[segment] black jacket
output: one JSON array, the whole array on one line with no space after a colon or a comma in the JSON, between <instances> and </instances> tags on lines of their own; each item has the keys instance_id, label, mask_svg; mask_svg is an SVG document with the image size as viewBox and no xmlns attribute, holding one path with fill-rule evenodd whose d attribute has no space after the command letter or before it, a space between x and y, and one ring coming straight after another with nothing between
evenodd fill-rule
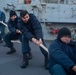
<instances>
[{"instance_id":1,"label":"black jacket","mask_svg":"<svg viewBox=\"0 0 76 75\"><path fill-rule=\"evenodd\" d=\"M43 38L42 32L42 28L39 22L36 17L32 14L29 14L30 18L28 22L26 23L24 23L20 18L18 21L18 26L22 33L27 39L32 40L30 39L34 38L38 39Z\"/></svg>"},{"instance_id":2,"label":"black jacket","mask_svg":"<svg viewBox=\"0 0 76 75\"><path fill-rule=\"evenodd\" d=\"M70 70L76 63L76 43L72 42L72 41L68 44L66 44L57 39L55 40L54 40L51 44L49 48L50 60L50 65L49 69L50 67L49 71L51 72L51 68L56 64L60 64L62 66L64 66L62 67L68 70Z\"/></svg>"},{"instance_id":3,"label":"black jacket","mask_svg":"<svg viewBox=\"0 0 76 75\"><path fill-rule=\"evenodd\" d=\"M18 18L19 20L18 16L15 20L16 21L11 21L13 20L9 19L8 24L8 28L11 33L16 34L16 29L18 29Z\"/></svg>"}]
</instances>

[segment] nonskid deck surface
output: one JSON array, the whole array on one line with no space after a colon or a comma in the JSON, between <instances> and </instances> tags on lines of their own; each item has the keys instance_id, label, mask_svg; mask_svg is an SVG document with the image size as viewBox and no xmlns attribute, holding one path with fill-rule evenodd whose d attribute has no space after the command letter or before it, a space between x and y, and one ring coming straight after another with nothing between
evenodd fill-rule
<instances>
[{"instance_id":1,"label":"nonskid deck surface","mask_svg":"<svg viewBox=\"0 0 76 75\"><path fill-rule=\"evenodd\" d=\"M9 48L5 47L3 47L4 43L0 43L0 75L50 75L48 70L45 70L44 67L44 58L38 46L30 42L30 45L33 56L33 59L30 60L29 63L28 67L24 69L22 69L21 70L20 65L22 61L21 45L21 43L15 42L14 42L14 46L16 49L16 53L9 55L6 54L7 51L9 51ZM45 42L47 46L48 48L50 44L50 41L45 41Z\"/></svg>"}]
</instances>

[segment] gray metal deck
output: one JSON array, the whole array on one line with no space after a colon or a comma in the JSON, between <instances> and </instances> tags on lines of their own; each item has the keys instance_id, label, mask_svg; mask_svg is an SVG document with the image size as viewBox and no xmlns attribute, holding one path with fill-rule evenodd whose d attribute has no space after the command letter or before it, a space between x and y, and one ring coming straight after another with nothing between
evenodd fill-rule
<instances>
[{"instance_id":1,"label":"gray metal deck","mask_svg":"<svg viewBox=\"0 0 76 75\"><path fill-rule=\"evenodd\" d=\"M10 49L6 47L3 47L4 43L0 43L0 75L50 75L48 70L45 70L44 67L44 63L43 65L44 61L44 58L38 46L30 42L30 46L32 50L33 57L34 58L29 61L29 66L27 68L23 69L20 68L20 65L22 61L21 45L22 44L14 42L14 47L16 48L17 52L13 54L9 55L6 54L6 52ZM50 41L46 41L45 44L46 42L47 47L49 47Z\"/></svg>"}]
</instances>

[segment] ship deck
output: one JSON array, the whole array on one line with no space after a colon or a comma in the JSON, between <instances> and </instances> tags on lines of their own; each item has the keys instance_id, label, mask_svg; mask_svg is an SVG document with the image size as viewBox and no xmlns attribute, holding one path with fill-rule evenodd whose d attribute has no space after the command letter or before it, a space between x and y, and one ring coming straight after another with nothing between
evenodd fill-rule
<instances>
[{"instance_id":1,"label":"ship deck","mask_svg":"<svg viewBox=\"0 0 76 75\"><path fill-rule=\"evenodd\" d=\"M14 43L14 47L16 48L16 53L9 55L6 54L7 51L9 51L9 48L3 46L4 44L5 43L0 43L0 75L50 75L48 70L45 70L44 65L44 58L38 46L33 43L30 42L30 45L33 56L33 59L30 60L29 63L28 67L24 69L22 69L21 70L20 65L22 61L21 45L21 43L16 42L12 42ZM50 41L45 41L45 42L47 46L48 48L50 44Z\"/></svg>"}]
</instances>

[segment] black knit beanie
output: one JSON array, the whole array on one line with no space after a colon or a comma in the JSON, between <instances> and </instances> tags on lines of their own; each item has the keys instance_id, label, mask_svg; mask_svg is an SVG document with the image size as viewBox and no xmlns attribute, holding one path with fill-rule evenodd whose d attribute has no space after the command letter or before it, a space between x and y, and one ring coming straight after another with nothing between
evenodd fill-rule
<instances>
[{"instance_id":1,"label":"black knit beanie","mask_svg":"<svg viewBox=\"0 0 76 75\"><path fill-rule=\"evenodd\" d=\"M57 38L59 39L64 36L68 36L71 37L71 33L69 29L65 27L61 28L58 32L58 37Z\"/></svg>"},{"instance_id":2,"label":"black knit beanie","mask_svg":"<svg viewBox=\"0 0 76 75\"><path fill-rule=\"evenodd\" d=\"M12 15L17 15L15 11L11 10L10 13L10 17L14 16Z\"/></svg>"}]
</instances>

